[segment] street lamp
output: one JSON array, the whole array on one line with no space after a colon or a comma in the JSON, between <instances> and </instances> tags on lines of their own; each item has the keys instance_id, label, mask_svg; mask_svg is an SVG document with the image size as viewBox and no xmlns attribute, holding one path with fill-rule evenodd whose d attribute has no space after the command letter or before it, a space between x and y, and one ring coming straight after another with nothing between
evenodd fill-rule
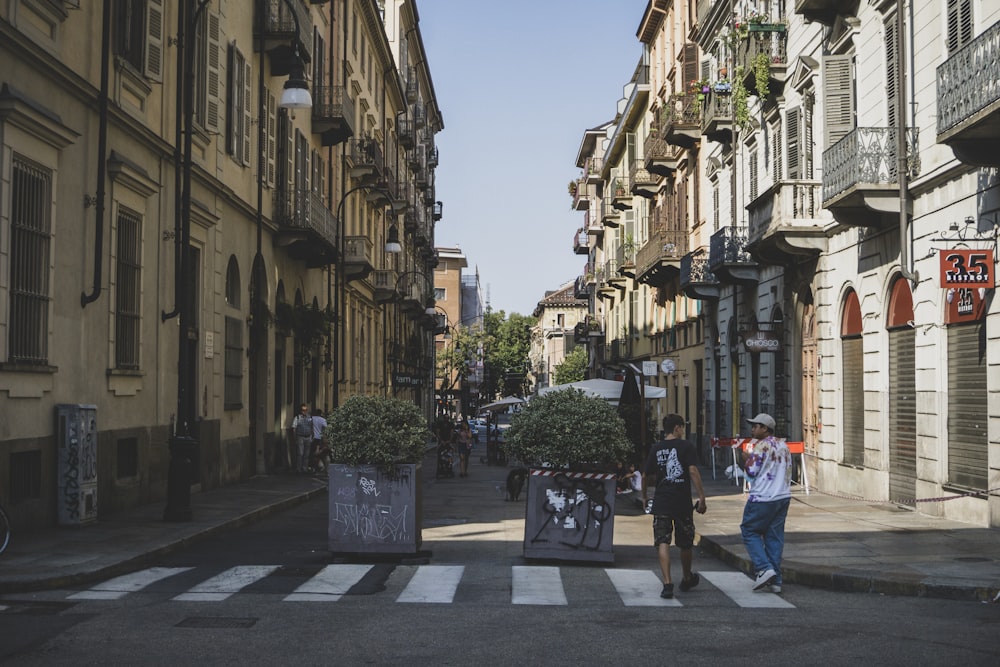
<instances>
[{"instance_id":1,"label":"street lamp","mask_svg":"<svg viewBox=\"0 0 1000 667\"><path fill-rule=\"evenodd\" d=\"M190 254L192 155L193 150L195 37L198 23L210 0L195 0L181 3L179 8L181 32L178 39L183 67L183 83L180 95L183 112L183 142L181 197L177 213L180 219L175 228L175 252L179 254L175 264L176 313L162 315L164 320L179 315L177 402L176 416L169 442L170 460L167 475L167 496L163 519L170 522L190 521L193 517L190 504L190 491L193 469L198 459L199 442L191 429L197 415L194 367L197 349L196 304ZM295 61L281 99L281 106L294 109L312 107L312 102L305 79L303 63L299 53L297 41L293 40L292 49ZM296 35L300 34L300 23L291 0L283 0L294 20Z\"/></svg>"}]
</instances>

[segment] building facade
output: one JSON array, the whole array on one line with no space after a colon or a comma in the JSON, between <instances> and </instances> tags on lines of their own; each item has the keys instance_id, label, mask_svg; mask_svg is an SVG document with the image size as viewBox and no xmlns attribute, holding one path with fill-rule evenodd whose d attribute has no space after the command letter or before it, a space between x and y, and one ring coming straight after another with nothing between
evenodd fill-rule
<instances>
[{"instance_id":1,"label":"building facade","mask_svg":"<svg viewBox=\"0 0 1000 667\"><path fill-rule=\"evenodd\" d=\"M532 385L536 391L541 388L555 385L554 376L555 370L577 346L576 330L581 325L586 326L589 301L576 296L576 280L544 294L544 298L538 302L532 314L538 320L531 330L531 349L529 354L533 378Z\"/></svg>"},{"instance_id":2,"label":"building facade","mask_svg":"<svg viewBox=\"0 0 1000 667\"><path fill-rule=\"evenodd\" d=\"M191 439L192 488L210 488L287 467L286 432L298 402L330 410L354 393L394 393L418 401L430 416L434 337L423 313L432 296L433 230L441 209L433 194L434 134L443 127L412 1L336 0L320 4L294 0L259 0L250 4L226 1L110 0L106 3L10 2L0 9L0 202L0 480L0 496L19 530L63 520L64 508L78 521L166 497L172 448ZM396 359L423 373L424 382L398 387L388 370ZM311 107L282 108L283 91L301 85L311 91ZM390 236L398 240L398 252L384 252Z\"/></svg>"},{"instance_id":3,"label":"building facade","mask_svg":"<svg viewBox=\"0 0 1000 667\"><path fill-rule=\"evenodd\" d=\"M606 269L593 283L605 303L606 373L614 373L622 360L669 358L676 384L693 387L695 430L703 447L714 438L747 436L746 419L762 410L775 416L779 435L804 442L807 472L821 490L902 505L980 525L1000 525L1000 436L992 399L998 390L989 373L1000 354L996 335L991 333L1000 189L996 175L1000 98L984 74L997 59L1000 11L993 3L959 0L928 4L891 0L865 2L710 0L679 2L648 1L637 30L649 74L633 75L613 124L592 155L604 158L600 177L586 190L601 212L602 230L587 219L589 261L603 256ZM641 344L646 332L666 334L668 347L684 339L685 321L691 321L698 354L673 353ZM628 347L613 349L623 327L622 308L639 325ZM635 276L630 275L629 238L636 239ZM621 149L616 146L620 133L636 133Z\"/></svg>"}]
</instances>

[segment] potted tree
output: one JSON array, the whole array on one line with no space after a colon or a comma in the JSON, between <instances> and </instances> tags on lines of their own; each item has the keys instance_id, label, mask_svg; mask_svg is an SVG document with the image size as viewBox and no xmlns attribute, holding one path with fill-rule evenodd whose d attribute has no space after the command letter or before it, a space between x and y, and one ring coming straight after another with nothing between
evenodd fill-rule
<instances>
[{"instance_id":1,"label":"potted tree","mask_svg":"<svg viewBox=\"0 0 1000 667\"><path fill-rule=\"evenodd\" d=\"M604 562L613 562L613 536L616 462L631 459L633 446L626 435L624 422L606 400L589 396L577 389L567 389L536 396L513 418L503 444L509 459L518 459L529 468L523 554L527 558L548 558Z\"/></svg>"},{"instance_id":2,"label":"potted tree","mask_svg":"<svg viewBox=\"0 0 1000 667\"><path fill-rule=\"evenodd\" d=\"M330 452L328 536L330 551L356 553L415 553L422 544L421 519L422 504L420 472L428 440L425 418L413 403L392 397L356 395L350 398L328 416L323 438Z\"/></svg>"}]
</instances>

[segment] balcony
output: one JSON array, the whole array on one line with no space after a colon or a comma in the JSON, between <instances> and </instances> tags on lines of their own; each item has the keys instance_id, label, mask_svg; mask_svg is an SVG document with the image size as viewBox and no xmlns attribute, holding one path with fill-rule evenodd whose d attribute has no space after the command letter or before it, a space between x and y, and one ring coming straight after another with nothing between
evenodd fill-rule
<instances>
[{"instance_id":1,"label":"balcony","mask_svg":"<svg viewBox=\"0 0 1000 667\"><path fill-rule=\"evenodd\" d=\"M786 181L778 182L746 206L749 213L748 249L753 257L766 264L777 265L786 265L817 256L827 249L826 222L818 218L820 207L821 183L814 181Z\"/></svg>"},{"instance_id":2,"label":"balcony","mask_svg":"<svg viewBox=\"0 0 1000 667\"><path fill-rule=\"evenodd\" d=\"M757 86L756 68L766 66L768 70L768 96L775 97L781 93L786 79L788 63L787 46L787 33L783 24L774 24L775 29L780 26L781 30L751 31L740 46L739 57L744 67L743 83L749 94L760 96Z\"/></svg>"},{"instance_id":3,"label":"balcony","mask_svg":"<svg viewBox=\"0 0 1000 667\"><path fill-rule=\"evenodd\" d=\"M676 93L670 96L668 103L661 111L661 135L668 144L685 148L691 148L700 138L702 133L701 122L701 102L696 94Z\"/></svg>"},{"instance_id":4,"label":"balcony","mask_svg":"<svg viewBox=\"0 0 1000 667\"><path fill-rule=\"evenodd\" d=\"M439 164L439 151L438 147L434 146L428 146L426 150L427 158L426 156L427 164L428 169L435 169Z\"/></svg>"},{"instance_id":5,"label":"balcony","mask_svg":"<svg viewBox=\"0 0 1000 667\"><path fill-rule=\"evenodd\" d=\"M353 100L344 86L314 86L312 93L313 100L312 115L312 133L321 135L321 142L323 146L333 146L342 143L354 135L354 127L355 109Z\"/></svg>"},{"instance_id":6,"label":"balcony","mask_svg":"<svg viewBox=\"0 0 1000 667\"><path fill-rule=\"evenodd\" d=\"M703 248L687 254L682 257L679 278L679 285L684 294L693 299L715 301L719 299L720 293L720 286L717 279L708 267L708 257Z\"/></svg>"},{"instance_id":7,"label":"balcony","mask_svg":"<svg viewBox=\"0 0 1000 667\"><path fill-rule=\"evenodd\" d=\"M419 90L419 81L417 75L417 66L408 66L405 84L406 100L407 104L413 104L417 102Z\"/></svg>"},{"instance_id":8,"label":"balcony","mask_svg":"<svg viewBox=\"0 0 1000 667\"><path fill-rule=\"evenodd\" d=\"M374 290L373 296L376 303L383 304L393 301L397 296L395 289L397 276L395 271L387 270L375 270L372 276L372 283Z\"/></svg>"},{"instance_id":9,"label":"balcony","mask_svg":"<svg viewBox=\"0 0 1000 667\"><path fill-rule=\"evenodd\" d=\"M967 164L983 167L1000 167L1000 82L996 75L1000 52L1000 21L954 54L937 68L937 142L947 144L959 160Z\"/></svg>"},{"instance_id":10,"label":"balcony","mask_svg":"<svg viewBox=\"0 0 1000 667\"><path fill-rule=\"evenodd\" d=\"M632 337L626 337L624 338L617 338L611 341L610 352L610 361L614 363L626 361L630 360L632 356Z\"/></svg>"},{"instance_id":11,"label":"balcony","mask_svg":"<svg viewBox=\"0 0 1000 667\"><path fill-rule=\"evenodd\" d=\"M370 137L360 137L351 141L349 172L352 178L358 179L364 183L372 184L382 180L383 158L382 149L376 140Z\"/></svg>"},{"instance_id":12,"label":"balcony","mask_svg":"<svg viewBox=\"0 0 1000 667\"><path fill-rule=\"evenodd\" d=\"M720 282L741 283L754 283L758 281L758 266L747 249L748 239L748 231L746 227L726 226L714 233L710 240L710 247L708 267Z\"/></svg>"},{"instance_id":13,"label":"balcony","mask_svg":"<svg viewBox=\"0 0 1000 667\"><path fill-rule=\"evenodd\" d=\"M594 157L589 157L585 159L584 170L584 177L589 184L595 185L601 182L601 174L603 170L603 166L604 162L602 158Z\"/></svg>"},{"instance_id":14,"label":"balcony","mask_svg":"<svg viewBox=\"0 0 1000 667\"><path fill-rule=\"evenodd\" d=\"M389 188L393 210L396 215L404 214L410 208L414 195L414 189L411 181L407 179L397 179L394 183L390 183Z\"/></svg>"},{"instance_id":15,"label":"balcony","mask_svg":"<svg viewBox=\"0 0 1000 667\"><path fill-rule=\"evenodd\" d=\"M441 220L443 216L443 202L439 201L435 201L432 205L432 219L436 222Z\"/></svg>"},{"instance_id":16,"label":"balcony","mask_svg":"<svg viewBox=\"0 0 1000 667\"><path fill-rule=\"evenodd\" d=\"M636 261L636 279L640 282L656 287L663 287L679 274L681 259L687 253L688 239L688 234L686 230L669 230L658 226L653 229L649 239L637 252Z\"/></svg>"},{"instance_id":17,"label":"balcony","mask_svg":"<svg viewBox=\"0 0 1000 667\"><path fill-rule=\"evenodd\" d=\"M415 145L416 134L413 120L405 116L405 111L397 115L396 124L397 135L400 146L408 150L412 149Z\"/></svg>"},{"instance_id":18,"label":"balcony","mask_svg":"<svg viewBox=\"0 0 1000 667\"><path fill-rule=\"evenodd\" d=\"M275 192L273 202L273 219L278 228L274 237L275 246L283 247L292 259L305 262L311 268L327 266L335 261L337 256L337 222L333 213L329 210L320 194L307 190L281 190Z\"/></svg>"},{"instance_id":19,"label":"balcony","mask_svg":"<svg viewBox=\"0 0 1000 667\"><path fill-rule=\"evenodd\" d=\"M598 216L592 215L591 211L584 211L584 228L588 235L593 235L599 237L603 236L604 228Z\"/></svg>"},{"instance_id":20,"label":"balcony","mask_svg":"<svg viewBox=\"0 0 1000 667\"><path fill-rule=\"evenodd\" d=\"M626 242L618 247L616 253L616 257L618 268L618 274L626 278L630 278L634 279L636 276L636 251L634 242Z\"/></svg>"},{"instance_id":21,"label":"balcony","mask_svg":"<svg viewBox=\"0 0 1000 667\"><path fill-rule=\"evenodd\" d=\"M578 276L574 282L574 298L579 299L588 299L591 293L591 286L586 276Z\"/></svg>"},{"instance_id":22,"label":"balcony","mask_svg":"<svg viewBox=\"0 0 1000 667\"><path fill-rule=\"evenodd\" d=\"M275 77L288 75L295 60L292 45L294 43L302 60L307 63L312 62L312 41L313 24L310 12L303 3L280 0L256 0L256 19L254 23L254 49L258 52L265 52L269 54L271 76Z\"/></svg>"},{"instance_id":23,"label":"balcony","mask_svg":"<svg viewBox=\"0 0 1000 667\"><path fill-rule=\"evenodd\" d=\"M733 128L732 95L710 93L704 94L701 128L702 134L712 141L720 143L730 143L732 139Z\"/></svg>"},{"instance_id":24,"label":"balcony","mask_svg":"<svg viewBox=\"0 0 1000 667\"><path fill-rule=\"evenodd\" d=\"M612 207L616 210L620 211L631 210L632 206L632 195L630 191L629 180L624 177L612 179L610 190L612 194Z\"/></svg>"},{"instance_id":25,"label":"balcony","mask_svg":"<svg viewBox=\"0 0 1000 667\"><path fill-rule=\"evenodd\" d=\"M646 138L644 143L645 167L648 172L657 176L667 177L673 174L679 167L685 154L681 147L668 144L654 128Z\"/></svg>"},{"instance_id":26,"label":"balcony","mask_svg":"<svg viewBox=\"0 0 1000 667\"><path fill-rule=\"evenodd\" d=\"M837 221L845 225L878 227L896 224L900 211L899 186L897 172L896 128L856 128L823 153L823 178L822 185L823 207L829 209ZM907 160L911 173L915 172L915 160L918 136L916 129L909 129L907 139Z\"/></svg>"},{"instance_id":27,"label":"balcony","mask_svg":"<svg viewBox=\"0 0 1000 667\"><path fill-rule=\"evenodd\" d=\"M574 234L573 249L574 253L578 255L585 255L589 254L589 241L587 233L582 227Z\"/></svg>"},{"instance_id":28,"label":"balcony","mask_svg":"<svg viewBox=\"0 0 1000 667\"><path fill-rule=\"evenodd\" d=\"M653 176L645 167L645 161L636 159L632 163L629 176L629 181L631 185L630 190L631 194L651 199L655 198L659 189L658 179Z\"/></svg>"},{"instance_id":29,"label":"balcony","mask_svg":"<svg viewBox=\"0 0 1000 667\"><path fill-rule=\"evenodd\" d=\"M620 248L614 259L609 259L605 260L604 273L608 284L612 287L624 294L626 288L627 278L626 274L622 269L622 253Z\"/></svg>"},{"instance_id":30,"label":"balcony","mask_svg":"<svg viewBox=\"0 0 1000 667\"><path fill-rule=\"evenodd\" d=\"M613 206L610 198L607 196L602 199L602 210L601 221L605 227L611 228L615 228L619 226L621 213Z\"/></svg>"},{"instance_id":31,"label":"balcony","mask_svg":"<svg viewBox=\"0 0 1000 667\"><path fill-rule=\"evenodd\" d=\"M348 281L365 278L373 271L372 261L373 245L371 240L364 236L345 237L344 264L345 276Z\"/></svg>"},{"instance_id":32,"label":"balcony","mask_svg":"<svg viewBox=\"0 0 1000 667\"><path fill-rule=\"evenodd\" d=\"M801 15L808 20L830 26L835 22L838 16L855 17L861 0L795 0L795 13Z\"/></svg>"},{"instance_id":33,"label":"balcony","mask_svg":"<svg viewBox=\"0 0 1000 667\"><path fill-rule=\"evenodd\" d=\"M582 177L579 181L574 181L575 187L571 190L571 194L573 201L572 206L573 210L581 211L589 209L590 205L590 187Z\"/></svg>"}]
</instances>

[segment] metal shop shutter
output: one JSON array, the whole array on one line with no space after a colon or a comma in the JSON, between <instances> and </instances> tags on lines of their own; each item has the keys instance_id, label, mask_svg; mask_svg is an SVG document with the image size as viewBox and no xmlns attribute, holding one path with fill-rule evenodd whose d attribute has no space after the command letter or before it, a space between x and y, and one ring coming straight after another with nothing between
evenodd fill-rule
<instances>
[{"instance_id":1,"label":"metal shop shutter","mask_svg":"<svg viewBox=\"0 0 1000 667\"><path fill-rule=\"evenodd\" d=\"M843 378L842 391L843 437L843 463L849 465L864 466L864 423L863 338L857 337L842 339Z\"/></svg>"},{"instance_id":2,"label":"metal shop shutter","mask_svg":"<svg viewBox=\"0 0 1000 667\"><path fill-rule=\"evenodd\" d=\"M908 327L889 331L889 404L888 408L889 426L889 497L891 501L911 503L915 497L916 455L915 329Z\"/></svg>"},{"instance_id":3,"label":"metal shop shutter","mask_svg":"<svg viewBox=\"0 0 1000 667\"><path fill-rule=\"evenodd\" d=\"M983 490L987 489L988 450L987 419L988 415L985 325L980 323L949 326L948 334L948 481L963 487Z\"/></svg>"}]
</instances>

